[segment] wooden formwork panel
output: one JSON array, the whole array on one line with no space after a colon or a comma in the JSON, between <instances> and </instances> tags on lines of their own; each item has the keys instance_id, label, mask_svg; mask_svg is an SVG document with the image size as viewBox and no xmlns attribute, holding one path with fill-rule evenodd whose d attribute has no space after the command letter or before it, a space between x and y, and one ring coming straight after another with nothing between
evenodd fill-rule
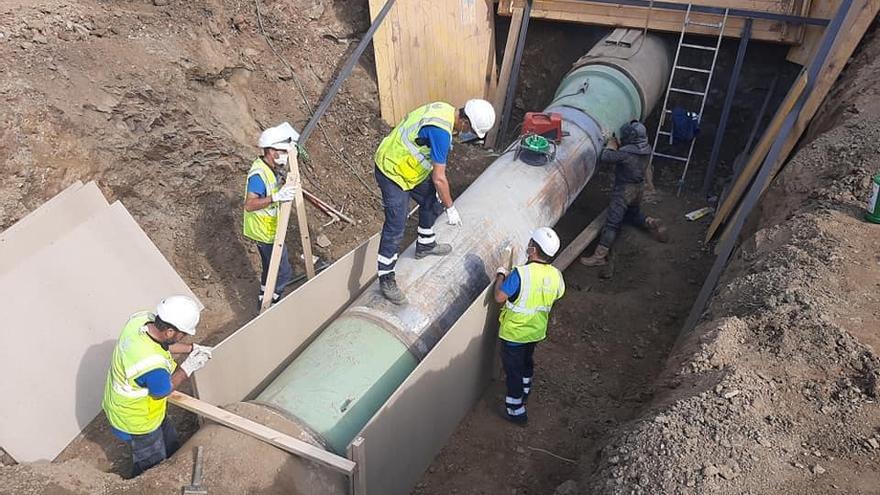
<instances>
[{"instance_id":1,"label":"wooden formwork panel","mask_svg":"<svg viewBox=\"0 0 880 495\"><path fill-rule=\"evenodd\" d=\"M356 495L403 495L409 493L464 417L481 397L492 375L498 328L498 305L494 302L492 286L483 292L366 425L355 441L349 455L360 464L356 473L355 488Z\"/></svg>"},{"instance_id":2,"label":"wooden formwork panel","mask_svg":"<svg viewBox=\"0 0 880 495\"><path fill-rule=\"evenodd\" d=\"M534 0L530 17L613 27L644 28L651 30L671 32L681 32L685 12L665 9L601 3L592 3L576 0ZM781 2L774 0L699 0L689 2L685 0L667 0L671 3L702 5L717 7L759 11L779 14L804 16L808 14L810 0L799 1L795 0ZM800 44L803 38L804 27L776 21L756 19L752 25L751 39L789 44ZM725 36L739 38L746 19L737 17L729 17L725 29ZM498 11L500 15L512 15L514 5L521 6L523 0L499 0ZM715 23L721 20L721 15L702 13L692 13L692 20L704 23ZM717 36L717 30L710 28L693 25L688 28L688 32Z\"/></svg>"},{"instance_id":3,"label":"wooden formwork panel","mask_svg":"<svg viewBox=\"0 0 880 495\"><path fill-rule=\"evenodd\" d=\"M120 331L132 313L153 308L160 299L170 294L193 294L123 206L117 202L87 220L37 253L26 258L0 277L0 312L4 319L0 334L7 344L0 347L0 372L7 378L0 382L0 445L19 462L53 459L99 412L111 355Z\"/></svg>"},{"instance_id":4,"label":"wooden formwork panel","mask_svg":"<svg viewBox=\"0 0 880 495\"><path fill-rule=\"evenodd\" d=\"M445 101L459 107L472 98L487 98L492 95L496 79L493 0L445 0L441 1L397 0L373 39L382 118L390 125L395 125L412 109L433 101ZM374 19L387 0L369 0L371 15Z\"/></svg>"},{"instance_id":5,"label":"wooden formwork panel","mask_svg":"<svg viewBox=\"0 0 880 495\"><path fill-rule=\"evenodd\" d=\"M200 399L215 405L224 405L252 398L286 367L295 356L310 343L317 332L336 317L375 277L379 238L378 233L253 320L232 334L214 348L212 360L194 375L195 388Z\"/></svg>"},{"instance_id":6,"label":"wooden formwork panel","mask_svg":"<svg viewBox=\"0 0 880 495\"><path fill-rule=\"evenodd\" d=\"M0 274L4 273L27 257L37 252L44 247L72 230L92 216L107 208L108 203L95 183L90 182L84 186L78 181L66 189L22 219L0 235Z\"/></svg>"}]
</instances>

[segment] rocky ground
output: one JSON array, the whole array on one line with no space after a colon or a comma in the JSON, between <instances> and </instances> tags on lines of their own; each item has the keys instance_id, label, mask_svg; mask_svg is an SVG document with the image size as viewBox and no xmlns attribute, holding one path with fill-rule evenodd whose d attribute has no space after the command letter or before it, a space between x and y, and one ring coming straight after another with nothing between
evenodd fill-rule
<instances>
[{"instance_id":1,"label":"rocky ground","mask_svg":"<svg viewBox=\"0 0 880 495\"><path fill-rule=\"evenodd\" d=\"M877 493L880 482L880 410L878 406L878 284L877 229L861 220L864 197L880 151L880 108L875 81L880 72L880 42L872 34L847 69L798 154L771 189L698 328L686 337L677 335L712 258L700 243L705 222L685 223L681 214L704 205L694 194L678 199L667 193L677 174L661 175L661 193L651 209L670 224L674 241L663 246L634 230L626 230L615 253L615 272L610 281L577 264L565 273L570 289L553 319L550 339L538 350L539 370L529 430L514 429L493 415L501 388L493 385L416 488L416 493L581 493ZM5 228L75 180L96 180L108 198L121 200L206 306L204 339L215 343L255 315L258 259L239 232L243 182L260 128L285 120L301 128L346 55L368 27L367 0L39 0L7 0L0 5L0 163L6 179L0 182L0 229ZM317 254L333 260L379 229L381 216L370 155L388 128L380 119L371 49L367 51L307 146L312 157L302 165L306 187L357 220L329 225L319 211L308 206L313 236L324 234L332 243ZM0 494L157 493L159 479L185 485L191 462L178 456L153 476L124 482L129 467L125 450L100 418L52 464L16 465L0 456ZM599 35L579 27L534 23L513 119L527 109L540 108L553 96L550 88ZM610 177L601 172L558 227L564 240L571 239L604 206ZM454 191L465 188L493 158L487 151L457 145L451 167ZM749 100L731 125L737 146L753 122L744 117L757 103ZM192 416L174 409L172 416L186 436L197 426ZM215 487L218 493L249 491L240 487ZM759 69L744 84L758 87ZM298 254L295 227L288 246Z\"/></svg>"}]
</instances>

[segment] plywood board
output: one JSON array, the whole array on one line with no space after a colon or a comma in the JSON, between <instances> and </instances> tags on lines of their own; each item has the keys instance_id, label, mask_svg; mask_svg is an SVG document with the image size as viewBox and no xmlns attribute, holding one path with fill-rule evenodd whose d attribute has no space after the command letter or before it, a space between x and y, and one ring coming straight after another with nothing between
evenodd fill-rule
<instances>
[{"instance_id":1,"label":"plywood board","mask_svg":"<svg viewBox=\"0 0 880 495\"><path fill-rule=\"evenodd\" d=\"M0 373L7 378L0 382L0 445L18 461L51 460L98 414L111 355L118 335L131 313L152 308L162 297L176 293L192 295L186 285L121 204L117 202L91 218L35 255L31 256L0 277L0 313L4 318L0 336L6 344L0 348Z\"/></svg>"},{"instance_id":2,"label":"plywood board","mask_svg":"<svg viewBox=\"0 0 880 495\"><path fill-rule=\"evenodd\" d=\"M0 236L0 274L4 273L27 257L35 253L55 240L62 237L95 214L107 208L108 203L95 183L91 182L84 186L80 185L74 189L69 187L51 199L36 210L15 224Z\"/></svg>"},{"instance_id":3,"label":"plywood board","mask_svg":"<svg viewBox=\"0 0 880 495\"><path fill-rule=\"evenodd\" d=\"M492 0L453 0L435 1L399 0L394 5L373 39L382 118L390 125L396 125L412 109L433 101L444 101L460 107L470 98L489 98L493 94L496 75L494 37L494 12ZM371 15L374 19L384 4L385 0L369 0Z\"/></svg>"},{"instance_id":4,"label":"plywood board","mask_svg":"<svg viewBox=\"0 0 880 495\"><path fill-rule=\"evenodd\" d=\"M267 382L273 378L309 343L316 332L328 323L373 280L376 274L376 259L380 235L376 235L361 245L227 338L215 347L212 360L194 375L195 386L199 399L216 405L224 405L252 398Z\"/></svg>"},{"instance_id":5,"label":"plywood board","mask_svg":"<svg viewBox=\"0 0 880 495\"><path fill-rule=\"evenodd\" d=\"M648 29L657 31L680 32L686 12L655 8L650 10L646 7L585 2L580 0L538 0L533 2L531 17L553 20L616 27L645 28L647 22ZM744 2L737 0L703 0L691 2L695 5L705 5L795 15L805 15L805 9L802 2L780 2L772 0L755 0ZM799 44L803 36L803 27L769 20L756 19L752 26L751 39L791 44ZM725 37L740 38L745 18L729 17L725 29ZM719 23L722 16L704 13L693 13L692 20L705 23ZM511 15L514 3L522 3L518 0L499 0L498 13L502 15ZM691 25L687 31L691 32L717 36L717 29ZM685 0L669 0L673 3L688 4Z\"/></svg>"},{"instance_id":6,"label":"plywood board","mask_svg":"<svg viewBox=\"0 0 880 495\"><path fill-rule=\"evenodd\" d=\"M497 340L497 308L491 286L484 291L374 416L358 435L364 439L361 445L366 462L360 475L365 477L368 495L401 495L409 493L460 422L482 395L491 377Z\"/></svg>"}]
</instances>

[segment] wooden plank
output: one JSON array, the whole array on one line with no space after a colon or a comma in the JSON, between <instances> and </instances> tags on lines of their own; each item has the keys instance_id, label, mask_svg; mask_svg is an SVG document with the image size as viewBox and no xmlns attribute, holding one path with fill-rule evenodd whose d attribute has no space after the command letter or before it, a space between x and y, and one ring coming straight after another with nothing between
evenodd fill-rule
<instances>
[{"instance_id":1,"label":"wooden plank","mask_svg":"<svg viewBox=\"0 0 880 495\"><path fill-rule=\"evenodd\" d=\"M351 475L355 468L355 463L345 458L338 456L318 447L258 423L177 391L173 391L168 399L170 403L220 424L286 451L319 464L346 475Z\"/></svg>"},{"instance_id":2,"label":"wooden plank","mask_svg":"<svg viewBox=\"0 0 880 495\"><path fill-rule=\"evenodd\" d=\"M684 18L685 12L655 8L650 10L646 7L604 4L594 4L570 0L539 0L534 3L531 17L553 20L616 27L644 28L648 17L648 29L669 32L680 32ZM790 26L785 23L769 20L755 19L751 39L791 44L801 43L803 26ZM755 10L785 14L802 15L803 13L795 6L784 8L787 4L780 2L766 2L756 6ZM745 18L729 17L725 29L725 36L735 38L740 37ZM721 15L705 13L693 13L692 17L695 21L709 23L720 21ZM704 5L741 8L751 8L735 0L714 2L699 2ZM717 30L699 26L690 26L689 32L700 33L717 37ZM500 0L498 12L503 15L510 15L513 0ZM674 2L684 4L688 2Z\"/></svg>"},{"instance_id":3,"label":"wooden plank","mask_svg":"<svg viewBox=\"0 0 880 495\"><path fill-rule=\"evenodd\" d=\"M0 335L8 345L0 346L0 373L11 378L0 381L0 393L6 400L0 402L0 445L19 462L51 460L99 414L110 359L120 331L130 315L138 311L151 310L161 298L177 293L194 296L168 262L121 204L117 202L94 215L64 236L21 262L0 277L0 314L5 315ZM38 350L38 357L22 350Z\"/></svg>"},{"instance_id":4,"label":"wooden plank","mask_svg":"<svg viewBox=\"0 0 880 495\"><path fill-rule=\"evenodd\" d=\"M492 102L497 116L501 116L503 109L507 90L511 74L514 58L514 54L519 35L520 27L522 23L524 10L523 8L514 8L505 46L499 79ZM486 138L485 143L486 147L491 148L495 147L499 132L500 126L496 124L489 132Z\"/></svg>"},{"instance_id":5,"label":"wooden plank","mask_svg":"<svg viewBox=\"0 0 880 495\"><path fill-rule=\"evenodd\" d=\"M719 226L726 221L730 213L737 204L756 173L781 127L785 118L791 110L806 87L807 81L807 73L803 70L781 104L742 171L725 199L718 209L706 235L706 242L711 240Z\"/></svg>"},{"instance_id":6,"label":"wooden plank","mask_svg":"<svg viewBox=\"0 0 880 495\"><path fill-rule=\"evenodd\" d=\"M69 187L29 214L0 235L0 274L5 273L26 258L33 255L51 243L61 238L91 217L107 208L109 204L95 183L91 182L83 186L80 182L77 187Z\"/></svg>"},{"instance_id":7,"label":"wooden plank","mask_svg":"<svg viewBox=\"0 0 880 495\"><path fill-rule=\"evenodd\" d=\"M497 325L498 306L494 301L492 285L483 292L379 410L361 432L367 463L365 467L366 484L370 494L395 495L408 494L464 417L481 397L491 377L497 340ZM442 406L438 406L438 397L442 397Z\"/></svg>"},{"instance_id":8,"label":"wooden plank","mask_svg":"<svg viewBox=\"0 0 880 495\"><path fill-rule=\"evenodd\" d=\"M296 189L294 201L296 205L306 273L308 279L314 278L315 274L311 244L300 176L299 172L297 148L293 147L289 154L290 164L290 182ZM270 262L267 273L264 295L260 310L264 312L271 306L282 253L285 242L291 211L291 202L283 202L280 207L276 232Z\"/></svg>"},{"instance_id":9,"label":"wooden plank","mask_svg":"<svg viewBox=\"0 0 880 495\"><path fill-rule=\"evenodd\" d=\"M228 404L252 398L266 384L304 349L317 333L349 304L375 277L379 238L378 234L347 254L266 311L215 346L212 360L193 378L198 398L214 404Z\"/></svg>"},{"instance_id":10,"label":"wooden plank","mask_svg":"<svg viewBox=\"0 0 880 495\"><path fill-rule=\"evenodd\" d=\"M382 118L390 125L395 125L411 110L432 101L445 101L456 106L462 106L468 99L491 97L496 80L493 3L487 0L408 1L396 3L380 28L376 32L373 39ZM386 0L369 0L371 18L375 18Z\"/></svg>"},{"instance_id":11,"label":"wooden plank","mask_svg":"<svg viewBox=\"0 0 880 495\"><path fill-rule=\"evenodd\" d=\"M552 264L557 268L564 271L573 263L584 250L599 234L604 226L607 219L608 209L606 208L556 257Z\"/></svg>"}]
</instances>

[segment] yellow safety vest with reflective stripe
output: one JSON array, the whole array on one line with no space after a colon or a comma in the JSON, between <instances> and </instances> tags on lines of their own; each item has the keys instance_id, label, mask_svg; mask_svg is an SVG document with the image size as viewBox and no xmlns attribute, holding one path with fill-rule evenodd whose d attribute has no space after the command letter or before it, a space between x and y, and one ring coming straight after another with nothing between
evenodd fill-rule
<instances>
[{"instance_id":1,"label":"yellow safety vest with reflective stripe","mask_svg":"<svg viewBox=\"0 0 880 495\"><path fill-rule=\"evenodd\" d=\"M561 272L552 265L533 262L516 268L520 278L520 290L515 300L508 299L501 311L499 319L500 325L499 337L509 342L522 343L538 342L545 339L549 318L549 313L555 301L564 295L565 287Z\"/></svg>"},{"instance_id":2,"label":"yellow safety vest with reflective stripe","mask_svg":"<svg viewBox=\"0 0 880 495\"><path fill-rule=\"evenodd\" d=\"M254 211L244 211L243 218L243 234L248 238L266 244L273 244L277 228L278 203L272 203L265 208ZM265 184L268 197L280 190L280 186L273 171L261 158L257 158L252 164L247 177L248 181L253 175L259 175ZM245 201L247 198L247 183L245 189Z\"/></svg>"},{"instance_id":3,"label":"yellow safety vest with reflective stripe","mask_svg":"<svg viewBox=\"0 0 880 495\"><path fill-rule=\"evenodd\" d=\"M102 406L111 425L118 430L131 434L138 435L149 433L159 428L166 415L166 398L154 398L149 395L148 389L137 384L135 380L149 371L163 368L172 374L177 366L171 354L151 338L147 333L146 324L155 320L155 314L143 312L132 315L122 331L112 356L111 364L106 383Z\"/></svg>"},{"instance_id":4,"label":"yellow safety vest with reflective stripe","mask_svg":"<svg viewBox=\"0 0 880 495\"><path fill-rule=\"evenodd\" d=\"M425 180L432 172L432 163L430 157L430 148L416 143L420 129L425 126L435 126L448 132L452 136L456 110L452 105L442 102L434 102L411 111L392 131L381 143L374 157L377 168L404 190L410 190Z\"/></svg>"}]
</instances>

